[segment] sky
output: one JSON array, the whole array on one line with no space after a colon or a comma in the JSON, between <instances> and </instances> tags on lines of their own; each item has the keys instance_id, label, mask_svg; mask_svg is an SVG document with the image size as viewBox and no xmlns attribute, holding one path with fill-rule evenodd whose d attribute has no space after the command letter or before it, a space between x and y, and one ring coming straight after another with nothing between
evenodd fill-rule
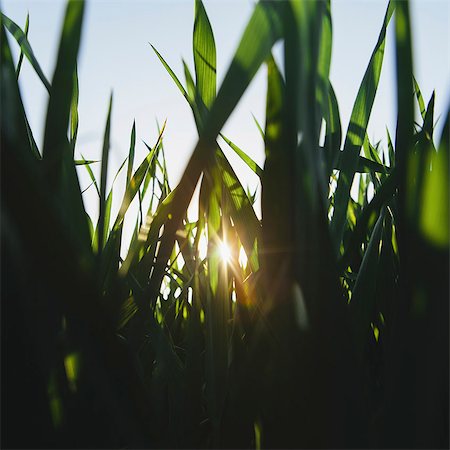
<instances>
[{"instance_id":1,"label":"sky","mask_svg":"<svg viewBox=\"0 0 450 450\"><path fill-rule=\"evenodd\" d=\"M192 37L194 0L92 0L87 3L78 63L80 92L79 113L80 118L77 151L89 159L100 159L109 96L112 90L114 97L112 120L109 182L128 152L132 122L136 120L137 138L136 161L140 162L147 152L141 140L153 145L158 137L156 119L160 124L167 119L164 141L170 180L173 188L180 178L196 142L196 129L189 106L151 49L149 42L155 46L184 83L181 57L193 68ZM355 98L380 30L387 4L386 0L332 0L333 38L332 60L330 77L338 99L343 129L346 130ZM411 5L415 75L427 103L434 88L436 92L435 118L443 116L450 101L450 3L446 0L414 0ZM1 10L23 28L27 10L30 14L29 40L47 78L51 81L65 9L65 0L2 0ZM252 117L252 113L264 125L265 113L266 72L262 67L222 131L262 166L264 162L263 143ZM223 79L255 3L248 0L204 0L216 39L218 85ZM395 89L394 20L388 29L384 62L378 91L368 129L369 138L374 142L385 139L387 126L395 136ZM20 84L26 111L38 145L42 145L48 94L26 60L20 76ZM224 149L244 186L254 191L258 185L257 178L225 144ZM88 191L84 197L88 213L95 218L98 210L98 200ZM84 170L79 170L82 189L90 183ZM13 53L18 56L17 45L12 45ZM438 136L443 121L437 123ZM281 48L279 44L276 53L281 56Z\"/></svg>"}]
</instances>

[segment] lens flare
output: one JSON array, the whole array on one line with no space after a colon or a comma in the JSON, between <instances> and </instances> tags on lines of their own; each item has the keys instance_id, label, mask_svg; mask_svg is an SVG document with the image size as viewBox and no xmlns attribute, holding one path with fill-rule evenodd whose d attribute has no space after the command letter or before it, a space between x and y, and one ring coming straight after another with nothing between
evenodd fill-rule
<instances>
[{"instance_id":1,"label":"lens flare","mask_svg":"<svg viewBox=\"0 0 450 450\"><path fill-rule=\"evenodd\" d=\"M230 248L226 242L222 241L219 245L219 250L220 256L222 260L224 263L228 263L231 262L232 253Z\"/></svg>"}]
</instances>

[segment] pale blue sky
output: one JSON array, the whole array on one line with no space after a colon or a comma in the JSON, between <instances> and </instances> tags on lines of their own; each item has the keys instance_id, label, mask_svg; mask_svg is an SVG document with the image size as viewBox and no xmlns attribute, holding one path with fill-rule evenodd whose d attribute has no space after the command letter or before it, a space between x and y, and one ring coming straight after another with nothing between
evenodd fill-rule
<instances>
[{"instance_id":1,"label":"pale blue sky","mask_svg":"<svg viewBox=\"0 0 450 450\"><path fill-rule=\"evenodd\" d=\"M79 108L80 122L78 149L88 158L99 159L109 93L114 90L112 126L111 170L116 169L128 152L130 130L134 118L137 126L137 160L141 161L146 151L140 139L153 144L157 136L155 117L161 122L168 118L164 141L172 185L179 179L195 143L196 137L194 122L189 107L149 46L149 41L158 49L183 81L182 56L192 68L193 0L93 0L87 4L79 62L80 104ZM383 0L333 0L332 5L333 27L334 32L331 77L338 99L344 131L347 125L355 97L380 29L387 3ZM450 8L448 0L417 0L412 2L413 37L415 72L426 102L436 88L436 118L445 111L450 99ZM65 4L63 0L2 0L2 10L22 27L30 11L30 42L47 78L51 81ZM253 8L253 0L203 0L213 27L217 47L219 84L222 79ZM265 86L265 72L264 67L258 74L224 129L225 134L248 153L262 166L264 161L263 144L252 119L251 112L264 124ZM389 28L384 64L379 89L369 125L369 137L375 141L385 138L385 126L395 135L395 71L392 22ZM30 123L40 145L48 98L45 90L26 61L21 72L21 88ZM243 184L255 188L258 180L231 151L227 153ZM95 216L98 202L87 194L87 211ZM90 182L83 172L81 178L83 188Z\"/></svg>"}]
</instances>

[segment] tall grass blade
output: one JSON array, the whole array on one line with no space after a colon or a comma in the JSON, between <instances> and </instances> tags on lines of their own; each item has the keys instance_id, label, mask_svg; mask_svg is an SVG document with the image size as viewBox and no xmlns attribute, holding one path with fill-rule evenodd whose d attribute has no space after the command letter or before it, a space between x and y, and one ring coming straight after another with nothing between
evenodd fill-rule
<instances>
[{"instance_id":1,"label":"tall grass blade","mask_svg":"<svg viewBox=\"0 0 450 450\"><path fill-rule=\"evenodd\" d=\"M395 7L395 2L389 2L388 6L379 37L373 52L359 89L353 108L344 144L342 159L343 164L341 169L335 194L335 204L334 212L330 226L336 253L339 254L341 242L346 223L347 206L350 196L350 190L357 165L357 161L367 128L379 81L383 60L387 27L394 11Z\"/></svg>"},{"instance_id":2,"label":"tall grass blade","mask_svg":"<svg viewBox=\"0 0 450 450\"><path fill-rule=\"evenodd\" d=\"M113 96L111 92L110 98L107 117L104 134L101 168L100 192L99 207L99 218L97 230L98 230L98 253L101 254L106 242L107 234L105 227L107 210L106 199L106 189L110 143L110 137L111 117Z\"/></svg>"}]
</instances>

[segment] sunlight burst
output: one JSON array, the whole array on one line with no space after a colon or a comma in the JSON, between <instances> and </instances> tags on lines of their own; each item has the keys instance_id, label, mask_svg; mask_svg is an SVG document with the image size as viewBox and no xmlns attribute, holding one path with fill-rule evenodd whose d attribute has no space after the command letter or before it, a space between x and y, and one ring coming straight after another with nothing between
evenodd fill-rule
<instances>
[{"instance_id":1,"label":"sunlight burst","mask_svg":"<svg viewBox=\"0 0 450 450\"><path fill-rule=\"evenodd\" d=\"M219 250L220 256L223 262L225 263L229 263L231 260L232 255L231 250L231 249L227 243L223 241L219 243Z\"/></svg>"}]
</instances>

